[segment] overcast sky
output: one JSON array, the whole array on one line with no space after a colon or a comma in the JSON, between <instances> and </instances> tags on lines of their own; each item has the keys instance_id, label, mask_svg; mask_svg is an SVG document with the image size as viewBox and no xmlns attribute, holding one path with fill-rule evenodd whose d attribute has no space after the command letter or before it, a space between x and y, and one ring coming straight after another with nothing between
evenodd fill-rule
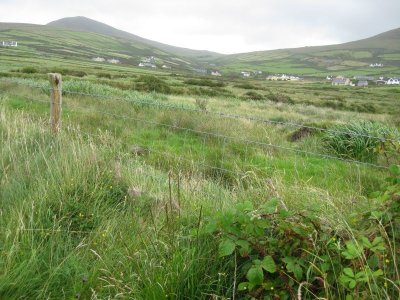
<instances>
[{"instance_id":1,"label":"overcast sky","mask_svg":"<svg viewBox=\"0 0 400 300\"><path fill-rule=\"evenodd\" d=\"M173 45L196 49L204 49L224 53L233 53L294 47L340 43L368 37L392 29L400 27L400 0L359 0L337 1L309 0L142 0L70 0L66 1L44 0L0 0L0 22L18 22L44 24L63 17L84 16L106 23L112 26L146 38Z\"/></svg>"}]
</instances>

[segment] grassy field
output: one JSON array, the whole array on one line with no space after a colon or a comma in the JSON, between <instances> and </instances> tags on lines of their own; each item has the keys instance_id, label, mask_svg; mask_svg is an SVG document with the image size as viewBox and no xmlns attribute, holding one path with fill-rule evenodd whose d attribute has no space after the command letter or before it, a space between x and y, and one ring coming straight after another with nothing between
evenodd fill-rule
<instances>
[{"instance_id":1,"label":"grassy field","mask_svg":"<svg viewBox=\"0 0 400 300\"><path fill-rule=\"evenodd\" d=\"M390 172L386 169L321 157L317 154L357 160L386 167L398 161L397 145L382 144L380 140L398 139L400 122L399 87L373 86L364 89L333 87L325 82L269 82L264 80L216 79L138 70L123 66L99 66L95 63L62 60L43 65L40 58L12 61L9 57L1 56L3 72L0 81L0 134L2 143L0 157L0 299L239 299L293 299L301 290L303 299L378 299L399 297L398 257L397 208L391 209L392 221L387 221L386 205L374 192L383 190ZM63 122L61 135L54 137L48 128L49 94L46 74L49 70L64 73ZM360 125L359 136L352 136L342 126ZM239 118L223 117L212 112L243 116ZM315 129L305 130L293 124L304 124ZM379 140L363 136L363 134L378 136ZM382 217L364 217L372 212ZM250 117L269 121L251 121ZM393 195L398 195L398 185Z\"/></svg>"}]
</instances>

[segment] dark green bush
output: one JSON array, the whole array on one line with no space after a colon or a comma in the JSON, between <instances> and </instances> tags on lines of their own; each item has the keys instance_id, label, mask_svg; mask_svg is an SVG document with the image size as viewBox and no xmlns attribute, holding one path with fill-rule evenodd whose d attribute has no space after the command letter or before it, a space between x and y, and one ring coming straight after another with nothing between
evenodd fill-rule
<instances>
[{"instance_id":1,"label":"dark green bush","mask_svg":"<svg viewBox=\"0 0 400 300\"><path fill-rule=\"evenodd\" d=\"M347 124L338 125L328 130L323 138L323 144L328 151L338 156L349 159L354 159L367 162L376 162L379 154L379 147L388 139L400 139L400 134L397 129L381 123L366 121L354 122Z\"/></svg>"},{"instance_id":2,"label":"dark green bush","mask_svg":"<svg viewBox=\"0 0 400 300\"><path fill-rule=\"evenodd\" d=\"M221 81L217 81L205 78L201 78L203 79L189 79L184 81L185 84L192 85L202 86L215 87L223 87L226 85L225 83Z\"/></svg>"},{"instance_id":3,"label":"dark green bush","mask_svg":"<svg viewBox=\"0 0 400 300\"><path fill-rule=\"evenodd\" d=\"M247 100L257 100L255 101L265 100L265 97L262 95L258 93L253 91L249 91L244 94L243 98Z\"/></svg>"},{"instance_id":4,"label":"dark green bush","mask_svg":"<svg viewBox=\"0 0 400 300\"><path fill-rule=\"evenodd\" d=\"M169 94L171 93L171 89L167 83L163 80L157 77L150 75L142 75L137 79L138 83L136 86L136 89L143 91L149 92L153 92Z\"/></svg>"},{"instance_id":5,"label":"dark green bush","mask_svg":"<svg viewBox=\"0 0 400 300\"><path fill-rule=\"evenodd\" d=\"M271 93L267 95L267 97L269 100L277 103L281 103L294 104L294 101L288 96L284 94L279 93L275 94L273 93Z\"/></svg>"},{"instance_id":6,"label":"dark green bush","mask_svg":"<svg viewBox=\"0 0 400 300\"><path fill-rule=\"evenodd\" d=\"M338 231L319 217L313 209L296 212L291 212L281 206L279 199L272 199L257 208L249 201L238 203L234 209L211 217L205 229L205 234L212 233L219 242L219 257L231 260L237 281L235 293L241 299L387 299L399 299L400 293L397 285L398 279L398 252L390 250L399 247L400 239L396 233L400 231L400 205L399 201L400 185L400 167L391 166L392 175L382 193L377 193L371 201L371 211L365 214L361 213L354 216L354 221L350 222L346 231Z\"/></svg>"},{"instance_id":7,"label":"dark green bush","mask_svg":"<svg viewBox=\"0 0 400 300\"><path fill-rule=\"evenodd\" d=\"M21 69L21 72L24 73L31 74L38 73L38 70L36 68L32 67L25 67Z\"/></svg>"},{"instance_id":8,"label":"dark green bush","mask_svg":"<svg viewBox=\"0 0 400 300\"><path fill-rule=\"evenodd\" d=\"M110 73L106 73L102 72L101 73L97 73L96 76L97 77L99 78L103 78L112 79L112 75Z\"/></svg>"},{"instance_id":9,"label":"dark green bush","mask_svg":"<svg viewBox=\"0 0 400 300\"><path fill-rule=\"evenodd\" d=\"M244 89L250 89L248 90L252 89L254 90L258 89L257 87L249 83L242 83L240 84L234 85L234 87Z\"/></svg>"}]
</instances>

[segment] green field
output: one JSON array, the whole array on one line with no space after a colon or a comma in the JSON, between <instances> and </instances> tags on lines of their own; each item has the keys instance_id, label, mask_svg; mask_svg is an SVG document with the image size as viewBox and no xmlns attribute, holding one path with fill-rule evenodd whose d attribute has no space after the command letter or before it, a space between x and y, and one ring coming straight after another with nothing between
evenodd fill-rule
<instances>
[{"instance_id":1,"label":"green field","mask_svg":"<svg viewBox=\"0 0 400 300\"><path fill-rule=\"evenodd\" d=\"M330 82L318 78L294 82L268 81L263 78L252 78L197 76L180 60L196 61L194 57L176 56L180 68L162 71L135 67L142 53L157 53L143 44L128 45L121 37L112 39L97 34L48 28L38 31L32 26L2 31L0 26L0 38L26 37L28 42L17 48L0 48L0 299L346 299L396 299L400 297L399 255L400 207L400 87L372 85L366 88L332 86ZM50 71L63 74L61 133L53 135L49 127L50 86L47 78ZM311 63L302 65L275 51L261 64L274 72L292 73L296 69L304 74L325 76L326 70ZM252 64L252 54L224 68L232 74ZM115 65L90 61L93 55L112 56L120 58L123 63ZM342 53L346 62L370 57L367 50ZM157 54L160 59L171 60L170 53ZM317 56L331 55L330 49L324 49ZM258 53L256 61L263 61L263 53ZM106 40L110 46L106 49L100 45Z\"/></svg>"}]
</instances>

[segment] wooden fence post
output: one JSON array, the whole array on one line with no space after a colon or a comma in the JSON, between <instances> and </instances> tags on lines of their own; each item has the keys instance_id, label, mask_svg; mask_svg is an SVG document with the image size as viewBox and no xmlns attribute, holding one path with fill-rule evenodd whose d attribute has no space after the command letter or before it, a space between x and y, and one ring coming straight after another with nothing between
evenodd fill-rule
<instances>
[{"instance_id":1,"label":"wooden fence post","mask_svg":"<svg viewBox=\"0 0 400 300\"><path fill-rule=\"evenodd\" d=\"M51 129L52 133L57 134L60 132L61 126L61 119L62 97L62 78L61 74L55 73L49 73L48 75L51 87L51 98L50 117Z\"/></svg>"}]
</instances>

